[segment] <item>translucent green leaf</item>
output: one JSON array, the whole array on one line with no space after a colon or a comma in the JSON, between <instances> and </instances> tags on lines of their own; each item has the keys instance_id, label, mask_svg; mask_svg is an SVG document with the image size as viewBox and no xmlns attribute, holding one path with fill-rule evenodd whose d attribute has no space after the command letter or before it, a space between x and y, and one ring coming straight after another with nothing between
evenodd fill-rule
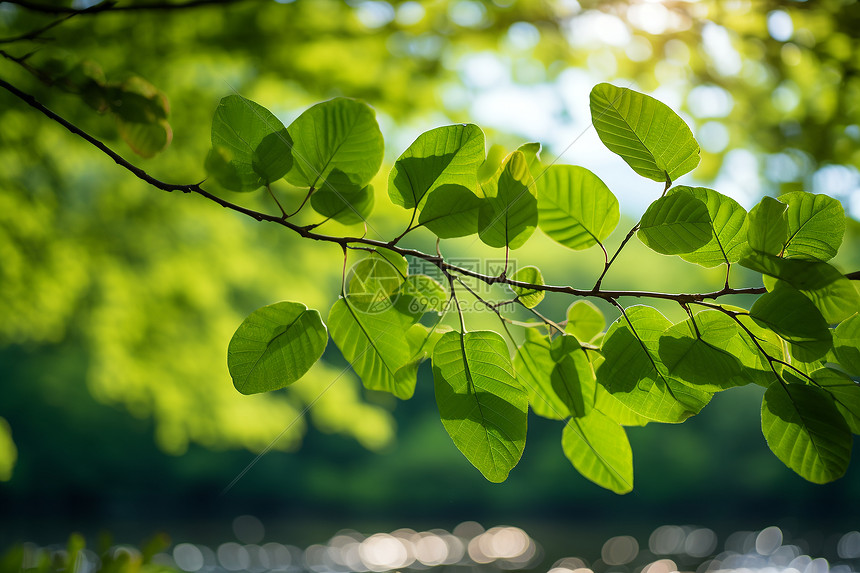
<instances>
[{"instance_id":1,"label":"translucent green leaf","mask_svg":"<svg viewBox=\"0 0 860 573\"><path fill-rule=\"evenodd\" d=\"M780 196L779 200L788 205L786 216L788 224L788 237L783 250L785 257L827 261L835 256L842 242L846 223L845 213L840 201L826 195L819 195L803 192L794 192Z\"/></svg>"},{"instance_id":2,"label":"translucent green leaf","mask_svg":"<svg viewBox=\"0 0 860 573\"><path fill-rule=\"evenodd\" d=\"M550 352L550 342L548 338L533 328L527 328L525 332L525 339L522 345L518 347L514 360L514 365L518 380L527 391L529 403L534 413L545 418L561 420L569 416L568 408L555 392L552 387L551 374L555 365Z\"/></svg>"},{"instance_id":3,"label":"translucent green leaf","mask_svg":"<svg viewBox=\"0 0 860 573\"><path fill-rule=\"evenodd\" d=\"M282 178L293 167L293 140L281 122L267 109L252 101L237 95L230 95L222 99L214 115L211 134L212 146L206 161L206 168L225 189L241 192L252 191Z\"/></svg>"},{"instance_id":4,"label":"translucent green leaf","mask_svg":"<svg viewBox=\"0 0 860 573\"><path fill-rule=\"evenodd\" d=\"M406 308L409 313L421 315L427 312L442 312L447 304L448 296L443 286L429 275L409 275L399 287L397 305L401 308Z\"/></svg>"},{"instance_id":5,"label":"translucent green leaf","mask_svg":"<svg viewBox=\"0 0 860 573\"><path fill-rule=\"evenodd\" d=\"M443 424L457 447L476 468L490 481L498 483L505 480L522 455L526 440L528 399L525 391L516 380L506 344L499 334L487 330L467 333L451 332L445 333L436 345L432 358L436 398Z\"/></svg>"},{"instance_id":6,"label":"translucent green leaf","mask_svg":"<svg viewBox=\"0 0 860 573\"><path fill-rule=\"evenodd\" d=\"M471 124L460 124L436 128L421 134L397 160L389 176L389 195L393 203L410 209L421 208L427 195L432 191L444 185L454 185L466 188L474 194L477 186L477 171L484 159L484 134L478 126Z\"/></svg>"},{"instance_id":7,"label":"translucent green leaf","mask_svg":"<svg viewBox=\"0 0 860 573\"><path fill-rule=\"evenodd\" d=\"M707 267L712 267L727 263L735 262L748 251L747 238L748 223L746 210L733 199L708 188L678 186L671 189L667 194L686 193L706 204L712 227L712 235L709 242L692 252L681 254L681 259Z\"/></svg>"},{"instance_id":8,"label":"translucent green leaf","mask_svg":"<svg viewBox=\"0 0 860 573\"><path fill-rule=\"evenodd\" d=\"M167 121L163 120L147 123L129 122L118 120L117 127L119 134L136 154L144 158L150 158L162 151L172 142L173 132Z\"/></svg>"},{"instance_id":9,"label":"translucent green leaf","mask_svg":"<svg viewBox=\"0 0 860 573\"><path fill-rule=\"evenodd\" d=\"M540 154L542 147L540 143L536 142L530 142L521 145L516 149L524 154L529 170L535 180L537 180L541 175L542 169L540 159Z\"/></svg>"},{"instance_id":10,"label":"translucent green leaf","mask_svg":"<svg viewBox=\"0 0 860 573\"><path fill-rule=\"evenodd\" d=\"M773 255L780 254L788 237L788 228L787 205L766 195L749 213L748 241L751 248L756 251Z\"/></svg>"},{"instance_id":11,"label":"translucent green leaf","mask_svg":"<svg viewBox=\"0 0 860 573\"><path fill-rule=\"evenodd\" d=\"M479 168L477 174L479 183L483 183L495 175L502 163L506 155L506 151L504 147L498 144L492 144L488 149L486 158Z\"/></svg>"},{"instance_id":12,"label":"translucent green leaf","mask_svg":"<svg viewBox=\"0 0 860 573\"><path fill-rule=\"evenodd\" d=\"M694 319L687 319L667 329L659 339L659 355L671 375L696 388L711 393L746 384L748 380L742 378L743 366L733 353L724 348L729 342L740 339L740 328L730 317L718 311L706 311L698 314Z\"/></svg>"},{"instance_id":13,"label":"translucent green leaf","mask_svg":"<svg viewBox=\"0 0 860 573\"><path fill-rule=\"evenodd\" d=\"M390 299L400 288L405 279L406 261L399 255L392 254L388 256L382 253L392 253L386 250L380 250L372 253L368 256L359 260L350 269L347 277L348 295L352 305L366 312L380 312L391 306L395 302Z\"/></svg>"},{"instance_id":14,"label":"translucent green leaf","mask_svg":"<svg viewBox=\"0 0 860 573\"><path fill-rule=\"evenodd\" d=\"M565 455L580 474L600 486L619 494L624 494L633 490L633 474L632 451L624 428L601 412L594 410L586 416L569 420L565 426L562 437L562 445Z\"/></svg>"},{"instance_id":15,"label":"translucent green leaf","mask_svg":"<svg viewBox=\"0 0 860 573\"><path fill-rule=\"evenodd\" d=\"M303 376L322 355L328 340L326 328L317 310L309 310L305 305L294 302L280 302L256 310L243 321L229 343L227 354L228 368L236 389L243 394L253 394L280 389L293 383Z\"/></svg>"},{"instance_id":16,"label":"translucent green leaf","mask_svg":"<svg viewBox=\"0 0 860 573\"><path fill-rule=\"evenodd\" d=\"M297 186L322 188L332 172L339 173L336 180L329 185L336 188L348 180L350 188L364 188L379 170L383 157L384 143L373 109L363 102L343 97L338 97L315 105L303 112L287 129L293 143L294 166L286 175L287 181Z\"/></svg>"},{"instance_id":17,"label":"translucent green leaf","mask_svg":"<svg viewBox=\"0 0 860 573\"><path fill-rule=\"evenodd\" d=\"M762 405L762 430L769 447L784 464L809 481L816 483L828 483L844 475L850 460L852 437L847 423L828 394L822 389L812 386L774 382L765 393Z\"/></svg>"},{"instance_id":18,"label":"translucent green leaf","mask_svg":"<svg viewBox=\"0 0 860 573\"><path fill-rule=\"evenodd\" d=\"M775 375L766 356L759 349L759 345L763 348L767 355L778 360L784 360L788 358L783 350L784 342L776 333L769 329L761 327L747 314L741 314L736 317L743 325L745 329L738 328L735 335L729 338L709 336L708 340L716 346L728 352L738 360L743 367L741 376L745 381L768 387L775 379ZM695 316L701 332L710 331L712 323L716 322L723 323L723 318L716 318L720 311L704 311ZM722 306L728 310L736 312L747 313L747 309L726 305ZM755 343L746 331L747 329L755 339Z\"/></svg>"},{"instance_id":19,"label":"translucent green leaf","mask_svg":"<svg viewBox=\"0 0 860 573\"><path fill-rule=\"evenodd\" d=\"M574 336L564 335L555 338L551 344L551 357L555 363L550 376L552 388L565 405L571 416L580 417L588 415L594 407L596 387L595 373L585 352Z\"/></svg>"},{"instance_id":20,"label":"translucent green leaf","mask_svg":"<svg viewBox=\"0 0 860 573\"><path fill-rule=\"evenodd\" d=\"M832 336L826 322L814 304L802 293L787 283L779 280L773 290L759 297L750 310L750 316L761 326L772 330L799 349L803 349L807 356L814 358L824 356L832 346Z\"/></svg>"},{"instance_id":21,"label":"translucent green leaf","mask_svg":"<svg viewBox=\"0 0 860 573\"><path fill-rule=\"evenodd\" d=\"M623 317L615 321L607 332L601 347L605 360L597 370L597 381L606 388L613 397L637 414L654 421L670 423L678 423L698 413L710 401L712 394L686 385L670 376L666 367L660 360L658 351L660 335L672 324L655 309L647 306L632 306L625 311L635 330L635 334Z\"/></svg>"},{"instance_id":22,"label":"translucent green leaf","mask_svg":"<svg viewBox=\"0 0 860 573\"><path fill-rule=\"evenodd\" d=\"M837 326L834 333L834 351L840 365L853 375L860 376L860 314L855 314Z\"/></svg>"},{"instance_id":23,"label":"translucent green leaf","mask_svg":"<svg viewBox=\"0 0 860 573\"><path fill-rule=\"evenodd\" d=\"M482 200L473 192L466 187L455 185L442 185L427 195L426 200L419 216L419 224L426 227L440 238L446 239L472 235L478 232L478 215Z\"/></svg>"},{"instance_id":24,"label":"translucent green leaf","mask_svg":"<svg viewBox=\"0 0 860 573\"><path fill-rule=\"evenodd\" d=\"M834 401L838 410L845 419L852 433L860 435L860 386L844 373L830 368L822 368L812 372L811 376L819 386L829 394Z\"/></svg>"},{"instance_id":25,"label":"translucent green leaf","mask_svg":"<svg viewBox=\"0 0 860 573\"><path fill-rule=\"evenodd\" d=\"M551 165L538 181L538 204L540 228L551 238L561 244L575 250L585 249L602 242L612 233L620 219L618 201L606 185L590 171L582 167L567 165Z\"/></svg>"},{"instance_id":26,"label":"translucent green leaf","mask_svg":"<svg viewBox=\"0 0 860 573\"><path fill-rule=\"evenodd\" d=\"M601 384L597 384L595 395L595 409L604 414L622 426L646 426L651 420L636 413L626 406L609 392Z\"/></svg>"},{"instance_id":27,"label":"translucent green leaf","mask_svg":"<svg viewBox=\"0 0 860 573\"><path fill-rule=\"evenodd\" d=\"M860 305L860 296L854 283L832 266L825 262L794 259L785 259L768 254L753 252L739 261L741 265L764 274L781 280L793 286L807 296L820 311L828 323L833 324L840 322L852 315Z\"/></svg>"},{"instance_id":28,"label":"translucent green leaf","mask_svg":"<svg viewBox=\"0 0 860 573\"><path fill-rule=\"evenodd\" d=\"M333 340L368 389L388 392L402 399L409 399L414 392L418 365L424 356L417 355L417 349L408 343L407 331L417 320L417 316L401 312L395 307L389 305L382 312L367 312L353 304L351 300L341 298L333 305L328 318L329 329Z\"/></svg>"},{"instance_id":29,"label":"translucent green leaf","mask_svg":"<svg viewBox=\"0 0 860 573\"><path fill-rule=\"evenodd\" d=\"M602 142L612 151L622 157L635 172L642 176L659 182L672 181L695 168L699 162L700 149L690 129L682 119L666 105L651 97L627 88L619 88L607 83L600 83L591 90L590 101L592 121Z\"/></svg>"},{"instance_id":30,"label":"translucent green leaf","mask_svg":"<svg viewBox=\"0 0 860 573\"><path fill-rule=\"evenodd\" d=\"M523 152L515 151L507 157L495 175L480 186L484 197L479 212L479 234L482 241L492 247L507 247L514 249L521 247L533 233L538 221L537 203L534 181L529 171Z\"/></svg>"},{"instance_id":31,"label":"translucent green leaf","mask_svg":"<svg viewBox=\"0 0 860 573\"><path fill-rule=\"evenodd\" d=\"M135 153L145 158L150 158L166 148L172 140L173 134L172 129L167 120L169 106L166 96L150 83L139 77L133 76L119 84L109 85L100 90L103 96L96 98L106 104L117 120L118 133L125 140ZM85 94L96 95L85 88Z\"/></svg>"},{"instance_id":32,"label":"translucent green leaf","mask_svg":"<svg viewBox=\"0 0 860 573\"><path fill-rule=\"evenodd\" d=\"M17 449L13 440L11 430L7 422L4 418L0 417L0 481L10 481L14 467L17 460Z\"/></svg>"},{"instance_id":33,"label":"translucent green leaf","mask_svg":"<svg viewBox=\"0 0 860 573\"><path fill-rule=\"evenodd\" d=\"M374 203L374 191L372 186L368 185L356 191L352 192L341 189L325 187L315 191L310 200L312 208L318 213L344 224L352 224L364 222L372 211Z\"/></svg>"},{"instance_id":34,"label":"translucent green leaf","mask_svg":"<svg viewBox=\"0 0 860 573\"><path fill-rule=\"evenodd\" d=\"M603 331L606 326L605 319L601 311L592 302L585 300L579 300L570 305L567 311L567 322L565 326L565 331L575 336L579 340L585 342L591 341L596 336Z\"/></svg>"},{"instance_id":35,"label":"translucent green leaf","mask_svg":"<svg viewBox=\"0 0 860 573\"><path fill-rule=\"evenodd\" d=\"M706 204L686 192L682 191L658 199L650 205L642 217L637 235L641 241L660 254L673 255L690 253L706 245L713 237L712 222Z\"/></svg>"},{"instance_id":36,"label":"translucent green leaf","mask_svg":"<svg viewBox=\"0 0 860 573\"><path fill-rule=\"evenodd\" d=\"M512 291L516 294L520 302L528 308L533 308L539 304L544 298L545 292L540 290L511 286ZM543 277L539 269L533 266L521 267L510 279L517 281L537 285L544 285Z\"/></svg>"}]
</instances>

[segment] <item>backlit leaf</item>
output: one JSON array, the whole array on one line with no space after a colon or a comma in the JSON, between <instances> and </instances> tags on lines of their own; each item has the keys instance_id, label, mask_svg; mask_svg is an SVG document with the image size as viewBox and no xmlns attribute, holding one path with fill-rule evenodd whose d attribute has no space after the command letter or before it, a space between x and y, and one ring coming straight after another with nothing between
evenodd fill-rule
<instances>
[{"instance_id":1,"label":"backlit leaf","mask_svg":"<svg viewBox=\"0 0 860 573\"><path fill-rule=\"evenodd\" d=\"M787 205L771 197L765 196L749 213L748 241L751 248L756 251L773 255L779 255L788 237L788 228Z\"/></svg>"},{"instance_id":2,"label":"backlit leaf","mask_svg":"<svg viewBox=\"0 0 860 573\"><path fill-rule=\"evenodd\" d=\"M690 253L706 245L714 237L711 219L706 204L686 192L681 191L658 199L650 205L642 217L637 235L642 242L652 249L662 254L671 255Z\"/></svg>"},{"instance_id":3,"label":"backlit leaf","mask_svg":"<svg viewBox=\"0 0 860 573\"><path fill-rule=\"evenodd\" d=\"M583 342L587 342L591 340L605 329L606 325L605 318L599 309L592 302L585 300L579 300L570 305L567 311L567 322L565 326L565 331L576 336L577 339Z\"/></svg>"},{"instance_id":4,"label":"backlit leaf","mask_svg":"<svg viewBox=\"0 0 860 573\"><path fill-rule=\"evenodd\" d=\"M479 212L479 234L482 241L492 247L507 247L514 249L521 247L533 233L538 221L537 201L534 182L523 153L519 151L515 151L507 157L495 175L480 186L484 197Z\"/></svg>"},{"instance_id":5,"label":"backlit leaf","mask_svg":"<svg viewBox=\"0 0 860 573\"><path fill-rule=\"evenodd\" d=\"M692 187L678 186L671 189L667 194L686 193L701 201L706 205L709 215L713 232L710 241L692 252L681 254L681 259L707 267L712 267L737 261L748 250L747 239L747 212L734 200L713 190L701 187Z\"/></svg>"},{"instance_id":6,"label":"backlit leaf","mask_svg":"<svg viewBox=\"0 0 860 573\"><path fill-rule=\"evenodd\" d=\"M511 288L516 295L521 303L528 308L532 308L536 306L543 300L545 295L544 291L533 289L511 286ZM527 266L519 269L510 279L536 285L544 285L543 277L539 269L533 266Z\"/></svg>"},{"instance_id":7,"label":"backlit leaf","mask_svg":"<svg viewBox=\"0 0 860 573\"><path fill-rule=\"evenodd\" d=\"M243 321L229 343L227 354L229 371L236 389L243 394L252 394L280 389L293 383L303 376L322 355L328 340L328 334L318 312L296 302L280 302L256 310Z\"/></svg>"},{"instance_id":8,"label":"backlit leaf","mask_svg":"<svg viewBox=\"0 0 860 573\"><path fill-rule=\"evenodd\" d=\"M827 261L835 256L841 244L845 230L846 220L844 210L840 201L826 195L819 195L803 192L794 192L780 196L779 200L788 205L786 216L788 224L788 237L784 249L784 256L788 258L800 258Z\"/></svg>"},{"instance_id":9,"label":"backlit leaf","mask_svg":"<svg viewBox=\"0 0 860 573\"><path fill-rule=\"evenodd\" d=\"M633 474L632 451L624 428L610 418L595 409L586 416L569 420L565 426L562 437L562 446L565 454L579 473L591 481L616 493L623 494L633 490Z\"/></svg>"}]
</instances>

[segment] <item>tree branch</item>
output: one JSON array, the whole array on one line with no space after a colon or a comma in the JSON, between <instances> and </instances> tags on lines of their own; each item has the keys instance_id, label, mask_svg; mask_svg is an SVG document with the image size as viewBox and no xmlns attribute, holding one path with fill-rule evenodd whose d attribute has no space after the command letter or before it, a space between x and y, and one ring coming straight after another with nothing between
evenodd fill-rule
<instances>
[{"instance_id":1,"label":"tree branch","mask_svg":"<svg viewBox=\"0 0 860 573\"><path fill-rule=\"evenodd\" d=\"M120 5L114 0L107 0L85 9L78 9L70 7L44 4L27 0L5 0L1 3L13 4L30 11L48 14L88 15L106 12L122 12L179 10L204 6L229 4L238 2L240 0L192 0L174 3L166 2L160 2Z\"/></svg>"},{"instance_id":2,"label":"tree branch","mask_svg":"<svg viewBox=\"0 0 860 573\"><path fill-rule=\"evenodd\" d=\"M578 289L571 286L535 284L514 280L504 276L490 276L446 262L440 254L432 255L418 250L399 247L388 242L363 237L333 236L312 232L315 225L303 226L291 222L280 216L272 215L244 207L217 196L201 187L202 183L184 184L167 183L156 178L127 161L101 141L71 123L44 106L31 95L24 92L0 78L0 86L44 115L91 144L113 160L117 164L148 184L158 189L169 192L177 191L199 195L221 206L259 221L271 222L287 228L306 239L336 244L344 248L353 245L362 245L379 249L386 249L401 255L415 257L435 265L446 275L452 273L477 279L489 285L500 283L525 289L566 294L574 296L601 299L616 305L619 298L647 298L673 301L684 304L695 303L736 295L758 295L766 292L765 287L727 288L705 293L670 293L647 291L600 290L599 284L589 290ZM860 280L860 271L846 275L853 280Z\"/></svg>"}]
</instances>

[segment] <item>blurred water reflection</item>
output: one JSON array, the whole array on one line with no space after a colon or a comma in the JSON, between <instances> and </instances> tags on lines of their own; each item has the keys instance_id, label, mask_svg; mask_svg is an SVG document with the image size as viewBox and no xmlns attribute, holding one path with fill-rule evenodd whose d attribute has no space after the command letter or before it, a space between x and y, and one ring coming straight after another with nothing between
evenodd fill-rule
<instances>
[{"instance_id":1,"label":"blurred water reflection","mask_svg":"<svg viewBox=\"0 0 860 573\"><path fill-rule=\"evenodd\" d=\"M341 530L324 543L311 544L303 549L280 540L267 539L264 524L254 516L244 515L233 520L234 540L227 540L215 547L178 540L169 550L155 555L152 563L190 573L250 572L323 573L421 571L440 567L457 571L529 570L551 573L762 573L860 573L860 530L832 535L821 551L837 557L833 561L809 553L809 543L774 525L757 531L735 531L721 540L712 529L693 526L661 525L642 540L630 535L611 536L588 554L567 556L550 563L546 561L540 544L521 528L510 526L495 526L487 529L473 521L461 523L451 531L436 529L421 531L403 528L388 532L360 533L353 530ZM56 556L66 551L60 546L40 547L30 543L24 545L19 570L30 570L42 555ZM100 558L93 551L84 550L75 573L93 573L100 570ZM136 549L124 545L110 548L112 555L122 552L138 554Z\"/></svg>"}]
</instances>

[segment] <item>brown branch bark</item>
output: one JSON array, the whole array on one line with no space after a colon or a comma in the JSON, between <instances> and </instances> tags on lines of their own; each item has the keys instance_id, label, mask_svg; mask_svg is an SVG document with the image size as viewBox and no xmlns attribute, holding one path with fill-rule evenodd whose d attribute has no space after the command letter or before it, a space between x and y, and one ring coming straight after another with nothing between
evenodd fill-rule
<instances>
[{"instance_id":1,"label":"brown branch bark","mask_svg":"<svg viewBox=\"0 0 860 573\"><path fill-rule=\"evenodd\" d=\"M765 287L725 288L707 293L670 293L647 291L615 290L601 290L598 285L591 289L585 290L563 285L540 285L514 280L504 276L490 276L446 262L443 257L412 249L399 247L389 242L371 239L365 237L333 236L313 232L314 226L300 226L279 215L273 215L247 208L217 196L201 187L202 183L182 184L169 183L156 178L129 162L102 142L58 115L40 103L31 95L24 92L0 78L0 86L44 115L88 142L139 179L158 189L169 192L177 191L199 195L225 208L260 221L270 222L287 228L306 239L336 244L344 248L353 245L361 245L378 249L386 249L404 256L412 256L434 264L444 273L453 273L474 278L490 285L497 283L540 291L568 294L574 296L600 299L613 303L622 298L647 298L673 301L679 303L697 303L734 295L758 295L766 292ZM846 275L849 279L860 280L860 270Z\"/></svg>"}]
</instances>

